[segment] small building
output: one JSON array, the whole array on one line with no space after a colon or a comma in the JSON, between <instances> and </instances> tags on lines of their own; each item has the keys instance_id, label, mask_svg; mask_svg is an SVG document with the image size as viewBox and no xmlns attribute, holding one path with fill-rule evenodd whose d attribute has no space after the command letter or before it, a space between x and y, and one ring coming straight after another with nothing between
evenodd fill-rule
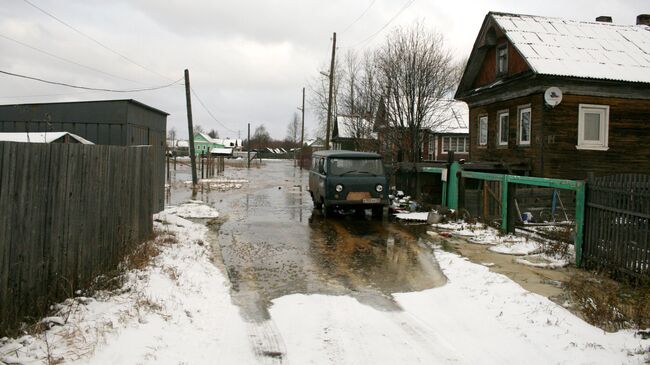
<instances>
[{"instance_id":1,"label":"small building","mask_svg":"<svg viewBox=\"0 0 650 365\"><path fill-rule=\"evenodd\" d=\"M461 102L454 102L448 108L435 117L439 121L425 133L429 136L424 141L428 141L422 145L421 155L423 160L430 161L447 161L450 151L454 151L454 160L469 159L469 147L468 109L465 103Z\"/></svg>"},{"instance_id":2,"label":"small building","mask_svg":"<svg viewBox=\"0 0 650 365\"><path fill-rule=\"evenodd\" d=\"M43 103L0 105L0 132L45 132L49 134L53 132L68 132L99 145L139 146L144 145L150 145L158 148L157 159L152 162L155 171L154 212L164 209L165 160L166 130L167 113L131 99L114 100Z\"/></svg>"},{"instance_id":3,"label":"small building","mask_svg":"<svg viewBox=\"0 0 650 365\"><path fill-rule=\"evenodd\" d=\"M509 165L525 166L525 172L535 176L574 179L584 179L590 172L599 175L650 170L650 34L649 15L640 15L636 24L623 25L611 23L611 17L598 17L600 21L590 22L537 16L490 12L486 15L474 45L455 96L469 105L470 154L472 161L500 161Z\"/></svg>"},{"instance_id":4,"label":"small building","mask_svg":"<svg viewBox=\"0 0 650 365\"><path fill-rule=\"evenodd\" d=\"M77 135L67 132L6 132L4 133L0 133L0 141L7 142L36 143L56 143L89 144L93 144L93 143Z\"/></svg>"},{"instance_id":5,"label":"small building","mask_svg":"<svg viewBox=\"0 0 650 365\"><path fill-rule=\"evenodd\" d=\"M378 138L377 134L374 130L374 124L371 120L358 115L348 115L338 114L333 127L331 142L334 150L345 150L367 152L378 152Z\"/></svg>"},{"instance_id":6,"label":"small building","mask_svg":"<svg viewBox=\"0 0 650 365\"><path fill-rule=\"evenodd\" d=\"M204 133L200 132L194 135L194 143L195 153L198 157L203 154L208 154L211 149L215 148L224 148L223 144L221 144L219 140L211 138L210 136Z\"/></svg>"}]
</instances>

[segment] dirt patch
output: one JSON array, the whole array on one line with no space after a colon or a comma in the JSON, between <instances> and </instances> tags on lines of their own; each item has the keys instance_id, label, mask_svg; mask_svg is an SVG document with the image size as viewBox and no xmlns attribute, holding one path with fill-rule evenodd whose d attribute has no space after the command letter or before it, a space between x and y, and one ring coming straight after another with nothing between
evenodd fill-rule
<instances>
[{"instance_id":1,"label":"dirt patch","mask_svg":"<svg viewBox=\"0 0 650 365\"><path fill-rule=\"evenodd\" d=\"M551 269L530 266L517 263L515 256L502 254L488 250L489 245L482 245L470 243L460 238L451 237L444 239L443 250L445 246L450 247L456 252L476 263L488 266L490 270L507 276L527 290L544 296L561 304L564 300L565 295L564 284L570 280L574 272L573 268Z\"/></svg>"}]
</instances>

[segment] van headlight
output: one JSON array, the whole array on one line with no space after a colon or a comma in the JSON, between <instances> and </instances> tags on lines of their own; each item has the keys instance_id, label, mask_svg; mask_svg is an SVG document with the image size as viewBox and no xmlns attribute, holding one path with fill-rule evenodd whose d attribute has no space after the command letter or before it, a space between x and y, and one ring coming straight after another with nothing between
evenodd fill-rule
<instances>
[{"instance_id":1,"label":"van headlight","mask_svg":"<svg viewBox=\"0 0 650 365\"><path fill-rule=\"evenodd\" d=\"M383 190L383 186L381 184L377 184L379 185L376 185L376 191L378 192L382 192Z\"/></svg>"},{"instance_id":2,"label":"van headlight","mask_svg":"<svg viewBox=\"0 0 650 365\"><path fill-rule=\"evenodd\" d=\"M338 183L335 187L336 191L339 192L343 191L343 185L339 184Z\"/></svg>"}]
</instances>

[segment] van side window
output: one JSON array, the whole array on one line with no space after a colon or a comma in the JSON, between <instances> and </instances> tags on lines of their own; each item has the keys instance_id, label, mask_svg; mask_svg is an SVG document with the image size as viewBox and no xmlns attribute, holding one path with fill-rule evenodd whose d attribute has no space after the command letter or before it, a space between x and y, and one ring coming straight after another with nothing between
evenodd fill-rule
<instances>
[{"instance_id":1,"label":"van side window","mask_svg":"<svg viewBox=\"0 0 650 365\"><path fill-rule=\"evenodd\" d=\"M323 158L322 157L319 161L318 172L322 174L326 173L325 172L324 166L325 164L325 159Z\"/></svg>"}]
</instances>

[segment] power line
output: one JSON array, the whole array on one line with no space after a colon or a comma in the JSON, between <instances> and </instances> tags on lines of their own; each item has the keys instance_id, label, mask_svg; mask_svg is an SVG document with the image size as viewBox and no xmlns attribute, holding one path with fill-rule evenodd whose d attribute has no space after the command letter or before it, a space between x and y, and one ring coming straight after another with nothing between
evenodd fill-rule
<instances>
[{"instance_id":1,"label":"power line","mask_svg":"<svg viewBox=\"0 0 650 365\"><path fill-rule=\"evenodd\" d=\"M116 89L96 88L83 86L74 85L61 82L52 81L30 76L19 74L13 73L6 71L0 70L0 73L12 76L41 82L49 84L79 89L96 91L100 91L120 93L140 92L156 90L172 86L184 79L182 78L178 79L172 83L155 87L136 89L124 89L120 90Z\"/></svg>"},{"instance_id":2,"label":"power line","mask_svg":"<svg viewBox=\"0 0 650 365\"><path fill-rule=\"evenodd\" d=\"M196 97L199 102L199 103L203 108L209 115L211 118L225 129L233 133L237 133L238 132L226 126L214 116L210 110L207 107L192 87L191 90L192 94Z\"/></svg>"},{"instance_id":3,"label":"power line","mask_svg":"<svg viewBox=\"0 0 650 365\"><path fill-rule=\"evenodd\" d=\"M47 11L39 7L28 0L22 0L26 3L48 16L86 38L108 51L137 66L145 70L158 76L171 81L171 79L163 75L140 64L119 52L105 45L99 41L92 37L88 35Z\"/></svg>"},{"instance_id":4,"label":"power line","mask_svg":"<svg viewBox=\"0 0 650 365\"><path fill-rule=\"evenodd\" d=\"M121 77L86 65L84 65L74 61L57 55L28 44L10 37L0 34L0 37L18 44L25 47L46 55L54 58L86 69L109 76L114 78L139 84L143 84L137 81Z\"/></svg>"},{"instance_id":5,"label":"power line","mask_svg":"<svg viewBox=\"0 0 650 365\"><path fill-rule=\"evenodd\" d=\"M346 31L359 21L372 7L376 1L377 0L372 0L366 9L362 12L360 16L358 17L341 32L342 33L346 32Z\"/></svg>"},{"instance_id":6,"label":"power line","mask_svg":"<svg viewBox=\"0 0 650 365\"><path fill-rule=\"evenodd\" d=\"M408 0L400 10L386 23L378 30L365 39L359 42L352 47L353 48L354 48L371 40L379 34L386 28L396 19L407 9L416 1L414 0Z\"/></svg>"}]
</instances>

